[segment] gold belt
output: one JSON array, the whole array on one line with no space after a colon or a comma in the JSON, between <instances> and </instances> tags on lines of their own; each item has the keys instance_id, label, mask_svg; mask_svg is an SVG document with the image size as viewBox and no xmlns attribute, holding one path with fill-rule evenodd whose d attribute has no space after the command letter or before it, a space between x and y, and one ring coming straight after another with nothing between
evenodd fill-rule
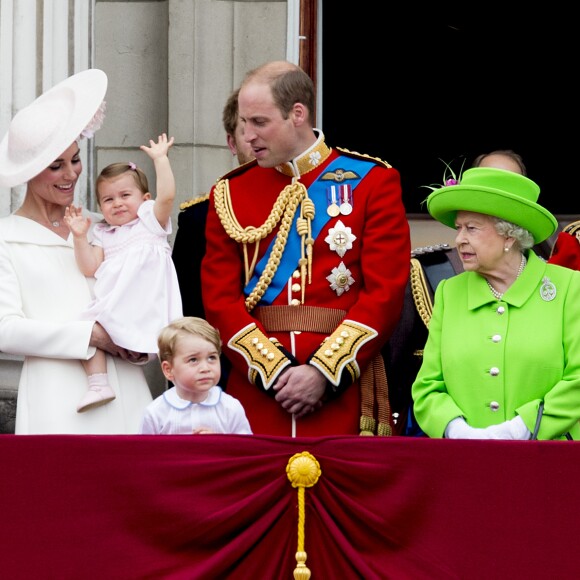
<instances>
[{"instance_id":1,"label":"gold belt","mask_svg":"<svg viewBox=\"0 0 580 580\"><path fill-rule=\"evenodd\" d=\"M330 334L341 324L346 315L346 311L339 309L311 306L292 306L278 305L276 306L264 306L256 307L252 314L263 326L267 332L281 332L298 331Z\"/></svg>"}]
</instances>

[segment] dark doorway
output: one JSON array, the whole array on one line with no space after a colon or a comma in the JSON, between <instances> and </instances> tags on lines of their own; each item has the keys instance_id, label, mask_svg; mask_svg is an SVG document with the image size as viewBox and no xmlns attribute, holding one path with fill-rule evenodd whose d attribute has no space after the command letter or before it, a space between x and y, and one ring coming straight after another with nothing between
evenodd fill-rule
<instances>
[{"instance_id":1,"label":"dark doorway","mask_svg":"<svg viewBox=\"0 0 580 580\"><path fill-rule=\"evenodd\" d=\"M574 173L569 170L574 167L577 105L571 103L573 77L578 53L574 18L569 14L557 14L542 10L511 17L486 7L487 15L448 17L422 10L406 17L384 15L384 9L362 8L344 13L327 4L322 16L322 128L329 143L385 159L400 171L406 208L409 214L427 214L422 202L430 191L420 186L441 182L445 168L442 160L459 170L463 161L467 169L476 155L496 149L512 149L522 155L530 177L541 186L540 202L559 217L580 214L580 199Z\"/></svg>"}]
</instances>

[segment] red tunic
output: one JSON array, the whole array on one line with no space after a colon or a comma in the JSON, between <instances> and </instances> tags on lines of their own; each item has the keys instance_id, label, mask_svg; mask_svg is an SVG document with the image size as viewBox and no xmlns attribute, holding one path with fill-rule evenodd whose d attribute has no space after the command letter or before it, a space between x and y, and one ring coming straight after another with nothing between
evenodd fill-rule
<instances>
[{"instance_id":1,"label":"red tunic","mask_svg":"<svg viewBox=\"0 0 580 580\"><path fill-rule=\"evenodd\" d=\"M549 263L557 264L563 266L576 270L580 270L580 237L580 221L576 221L568 225L558 236L554 245L551 255L549 259Z\"/></svg>"},{"instance_id":2,"label":"red tunic","mask_svg":"<svg viewBox=\"0 0 580 580\"><path fill-rule=\"evenodd\" d=\"M372 167L352 192L352 210L351 214L328 217L326 200L314 208L328 219L314 240L311 283L305 283L303 305L345 310L344 321L361 329L365 337L351 349L351 363L336 368L337 375L325 374L338 390L319 410L293 423L293 417L274 400L272 388L267 393L250 368L256 368L239 349L224 349L234 365L227 386L228 393L239 399L244 406L254 434L317 436L336 434L360 434L361 402L357 379L390 336L399 318L409 273L410 235L401 193L399 172L380 160L344 152L341 167L348 171L349 157L372 162ZM207 247L202 269L203 299L207 320L219 329L224 345L236 341L243 329L254 326L268 338L274 337L295 359L278 351L270 385L287 364L305 364L318 352L321 361L326 348L320 345L332 332L268 332L254 316L255 309L249 312L244 301L252 287L244 294L245 276L243 246L228 236L215 209L215 186L211 192L206 231ZM241 227L259 227L266 221L281 191L292 182L292 178L273 168L261 168L254 161L227 174L233 211ZM301 279L291 274L283 281L281 292L272 298L258 302L257 306L296 304L302 297ZM324 170L341 154L334 150L316 168L303 171L305 155L296 166L302 168L301 182L308 188L322 174L332 185L332 173ZM326 239L331 228L342 229L338 221L350 230L352 246L341 257ZM352 282L338 291L331 288L332 273L342 262L350 272ZM278 231L278 226L259 244L259 259L265 254ZM295 255L291 260L290 272L299 271L298 262ZM248 255L251 263L255 245L248 243ZM296 228L291 227L288 238L299 238ZM289 259L286 250L280 259L282 264Z\"/></svg>"}]
</instances>

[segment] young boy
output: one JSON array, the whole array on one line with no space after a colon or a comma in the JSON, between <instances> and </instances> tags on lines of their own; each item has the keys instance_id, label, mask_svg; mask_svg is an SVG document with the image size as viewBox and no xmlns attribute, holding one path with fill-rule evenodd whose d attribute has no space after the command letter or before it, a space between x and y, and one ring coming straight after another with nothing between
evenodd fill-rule
<instances>
[{"instance_id":1,"label":"young boy","mask_svg":"<svg viewBox=\"0 0 580 580\"><path fill-rule=\"evenodd\" d=\"M141 427L141 434L196 434L219 433L253 434L244 410L240 402L217 386L220 376L221 339L218 331L203 319L195 317L183 317L175 320L162 330L158 339L159 357L164 376L175 385L158 397L146 408Z\"/></svg>"}]
</instances>

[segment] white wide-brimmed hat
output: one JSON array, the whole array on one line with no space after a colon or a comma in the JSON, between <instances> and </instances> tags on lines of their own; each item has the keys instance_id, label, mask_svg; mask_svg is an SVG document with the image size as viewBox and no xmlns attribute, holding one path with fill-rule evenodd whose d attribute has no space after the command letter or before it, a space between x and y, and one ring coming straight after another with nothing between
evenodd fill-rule
<instances>
[{"instance_id":1,"label":"white wide-brimmed hat","mask_svg":"<svg viewBox=\"0 0 580 580\"><path fill-rule=\"evenodd\" d=\"M102 115L105 94L107 89L107 75L100 69L89 69L71 76L52 87L15 115L10 124L8 131L0 143L0 186L11 187L27 182L45 169L75 141L94 119L88 135L98 128L101 119L94 118Z\"/></svg>"}]
</instances>

